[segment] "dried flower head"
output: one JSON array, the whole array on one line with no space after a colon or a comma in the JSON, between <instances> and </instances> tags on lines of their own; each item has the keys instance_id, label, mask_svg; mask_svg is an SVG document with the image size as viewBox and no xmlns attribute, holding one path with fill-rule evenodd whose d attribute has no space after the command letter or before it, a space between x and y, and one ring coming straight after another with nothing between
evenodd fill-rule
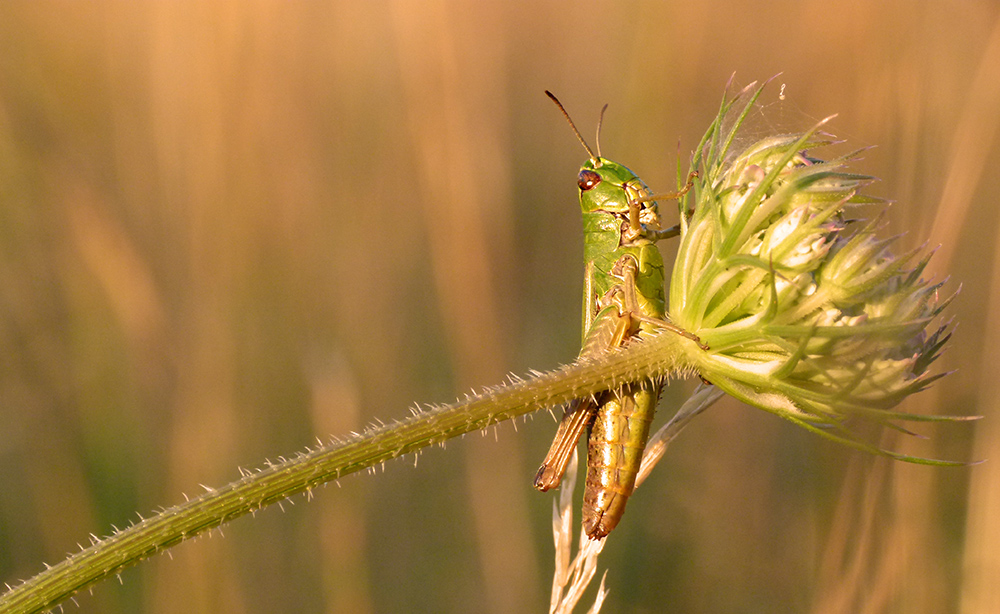
<instances>
[{"instance_id":1,"label":"dried flower head","mask_svg":"<svg viewBox=\"0 0 1000 614\"><path fill-rule=\"evenodd\" d=\"M834 142L818 131L825 121L803 135L767 137L734 156L728 155L735 135L762 88L740 94L750 99L729 130L722 125L738 97L725 103L694 157L694 166L702 171L695 188L681 204L681 241L671 280L669 316L673 323L698 335L710 352L691 351L689 357L704 378L733 396L842 443L907 461L939 463L882 450L857 437L847 426L847 418L862 417L900 428L896 421L961 419L953 417L930 417L891 411L900 401L943 375L927 371L950 336L947 323L927 332L952 297L940 297L940 284L931 284L920 276L930 257L921 248L896 257L889 249L895 238L877 239L881 216L868 224L844 218L847 206L880 201L858 193L873 178L848 172L845 167L856 153L823 162L806 152Z\"/></svg>"}]
</instances>

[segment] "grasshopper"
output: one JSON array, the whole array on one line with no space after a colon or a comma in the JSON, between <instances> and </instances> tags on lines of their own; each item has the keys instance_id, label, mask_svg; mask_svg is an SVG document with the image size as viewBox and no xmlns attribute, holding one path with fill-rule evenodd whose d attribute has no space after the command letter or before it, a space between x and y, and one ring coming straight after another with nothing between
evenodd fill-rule
<instances>
[{"instance_id":1,"label":"grasshopper","mask_svg":"<svg viewBox=\"0 0 1000 614\"><path fill-rule=\"evenodd\" d=\"M705 349L697 337L665 320L664 264L655 242L681 234L678 225L661 231L656 199L680 199L693 185L694 172L681 192L654 196L641 179L625 166L599 156L600 120L598 124L598 155L594 154L557 98L546 91L562 112L590 157L579 171L578 182L585 237L584 246L585 268L583 315L583 339L580 357L595 357L627 343L630 339L665 328L692 340ZM558 485L584 428L588 429L588 467L582 511L584 530L591 539L602 539L618 524L633 488L663 383L650 380L572 402L566 410L549 451L535 477L534 486L544 492Z\"/></svg>"}]
</instances>

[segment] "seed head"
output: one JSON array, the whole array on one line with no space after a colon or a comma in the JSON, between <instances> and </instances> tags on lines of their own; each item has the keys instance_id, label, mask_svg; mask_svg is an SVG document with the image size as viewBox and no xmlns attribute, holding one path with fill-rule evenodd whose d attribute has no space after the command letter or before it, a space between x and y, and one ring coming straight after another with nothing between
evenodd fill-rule
<instances>
[{"instance_id":1,"label":"seed head","mask_svg":"<svg viewBox=\"0 0 1000 614\"><path fill-rule=\"evenodd\" d=\"M847 218L846 212L855 205L881 202L859 192L874 179L845 169L858 152L823 162L808 153L834 142L819 130L826 120L805 134L765 138L733 156L728 154L735 135L762 88L747 95L749 88L740 96L751 99L730 130L722 130L723 122L739 97L725 103L694 157L694 166L702 171L695 187L681 205L681 241L671 281L669 316L673 323L696 334L710 351L691 350L689 357L703 377L740 399L828 437L859 448L917 462L937 462L884 451L862 440L847 428L848 418L862 417L897 427L896 421L958 419L953 417L930 417L891 411L900 401L944 375L927 371L949 338L948 325L934 324L952 297L940 295L941 284L928 283L921 275L930 257L922 247L897 256L889 250L896 238L879 239L882 215L868 223Z\"/></svg>"}]
</instances>

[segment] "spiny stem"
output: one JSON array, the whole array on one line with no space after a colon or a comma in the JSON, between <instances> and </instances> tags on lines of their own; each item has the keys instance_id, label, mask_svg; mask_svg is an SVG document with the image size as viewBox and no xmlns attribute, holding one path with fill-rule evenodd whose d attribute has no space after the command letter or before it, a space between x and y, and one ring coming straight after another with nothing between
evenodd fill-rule
<instances>
[{"instance_id":1,"label":"spiny stem","mask_svg":"<svg viewBox=\"0 0 1000 614\"><path fill-rule=\"evenodd\" d=\"M535 411L640 380L668 377L686 369L684 353L698 350L690 340L666 332L595 359L581 360L560 368L492 388L458 402L422 412L397 423L368 429L364 433L297 454L294 458L275 463L217 490L212 488L200 496L159 513L93 544L0 596L0 612L7 614L41 612L51 609L80 591L180 542L206 532L229 521L341 477L439 442Z\"/></svg>"}]
</instances>

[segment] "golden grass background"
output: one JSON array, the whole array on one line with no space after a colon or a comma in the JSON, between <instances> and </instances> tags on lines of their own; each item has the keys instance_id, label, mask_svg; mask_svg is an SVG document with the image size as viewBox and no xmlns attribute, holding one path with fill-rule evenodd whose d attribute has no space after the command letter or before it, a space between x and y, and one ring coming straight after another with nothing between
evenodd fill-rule
<instances>
[{"instance_id":1,"label":"golden grass background","mask_svg":"<svg viewBox=\"0 0 1000 614\"><path fill-rule=\"evenodd\" d=\"M997 200L1000 190L1000 7L992 2L475 2L431 0L385 2L17 2L0 4L0 578L12 584L132 518L240 476L236 469L295 452L313 440L405 416L412 402L450 401L462 391L570 360L578 349L582 242L573 183L584 154L542 91L556 91L589 138L601 104L610 103L602 139L604 154L630 166L656 190L672 188L679 143L685 159L711 120L731 72L740 85L784 71L769 92L757 129L800 130L835 112L831 132L857 146L878 145L857 168L883 179L869 191L892 200L890 232L907 232L899 248L941 244L930 272L964 288L952 311L961 325L939 368L959 371L907 403L907 411L987 415L979 424L922 428L929 441L886 438L885 443L912 452L991 462L962 470L898 465L842 449L735 402L724 402L693 423L642 488L602 556L611 592L606 611L707 613L804 612L1000 612L1000 426L996 425L1000 355ZM176 549L79 598L81 612L541 612L546 608L551 567L550 498L529 485L555 425L543 415L425 453L320 490L310 504L301 498ZM659 408L665 414L676 409L689 386L673 384Z\"/></svg>"}]
</instances>

